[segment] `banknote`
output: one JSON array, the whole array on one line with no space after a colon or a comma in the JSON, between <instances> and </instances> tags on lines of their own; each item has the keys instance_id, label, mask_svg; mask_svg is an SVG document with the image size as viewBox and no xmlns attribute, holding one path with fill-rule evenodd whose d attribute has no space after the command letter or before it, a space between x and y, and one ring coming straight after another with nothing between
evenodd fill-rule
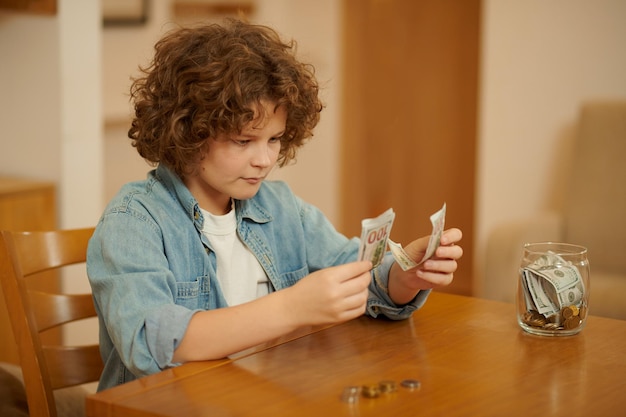
<instances>
[{"instance_id":1,"label":"banknote","mask_svg":"<svg viewBox=\"0 0 626 417\"><path fill-rule=\"evenodd\" d=\"M527 307L545 315L554 314L566 306L574 305L579 306L585 293L584 282L578 269L575 265L565 262L558 255L548 254L522 269L522 277L525 291L529 294L526 300Z\"/></svg>"},{"instance_id":2,"label":"banknote","mask_svg":"<svg viewBox=\"0 0 626 417\"><path fill-rule=\"evenodd\" d=\"M559 305L551 298L546 293L543 288L542 282L542 278L529 268L524 268L522 271L524 282L524 287L530 297L526 301L527 303L531 303L529 310L534 310L545 316L554 314L560 310Z\"/></svg>"},{"instance_id":3,"label":"banknote","mask_svg":"<svg viewBox=\"0 0 626 417\"><path fill-rule=\"evenodd\" d=\"M358 255L358 260L370 260L375 268L381 263L387 248L387 242L395 218L395 214L392 208L390 208L376 218L370 218L362 220L361 240Z\"/></svg>"},{"instance_id":4,"label":"banknote","mask_svg":"<svg viewBox=\"0 0 626 417\"><path fill-rule=\"evenodd\" d=\"M401 245L389 239L388 242L390 250L395 260L404 271L406 271L419 265L409 257L411 256L406 253Z\"/></svg>"},{"instance_id":5,"label":"banknote","mask_svg":"<svg viewBox=\"0 0 626 417\"><path fill-rule=\"evenodd\" d=\"M414 268L433 256L438 247L441 242L441 237L446 219L446 204L444 203L442 208L438 211L430 216L430 221L432 225L433 229L424 255L419 263L415 262L405 251L401 244L395 242L389 237L395 216L392 208L374 219L366 219L362 221L361 240L361 247L359 250L359 259L370 259L375 266L378 266L384 255L387 244L389 244L389 250L400 267L405 271ZM385 240L384 244L381 239Z\"/></svg>"},{"instance_id":6,"label":"banknote","mask_svg":"<svg viewBox=\"0 0 626 417\"><path fill-rule=\"evenodd\" d=\"M439 247L445 223L446 207L446 203L444 203L443 207L438 211L430 216L430 220L433 228L427 247L425 254L418 264L406 253L401 244L395 242L390 239L388 239L389 248L396 261L404 271L414 268L433 256L435 251Z\"/></svg>"},{"instance_id":7,"label":"banknote","mask_svg":"<svg viewBox=\"0 0 626 417\"><path fill-rule=\"evenodd\" d=\"M446 204L445 201L441 209L430 216L430 220L432 225L432 231L427 247L425 254L418 264L419 265L431 258L434 254L436 250L440 246L441 238L445 224L446 208Z\"/></svg>"}]
</instances>

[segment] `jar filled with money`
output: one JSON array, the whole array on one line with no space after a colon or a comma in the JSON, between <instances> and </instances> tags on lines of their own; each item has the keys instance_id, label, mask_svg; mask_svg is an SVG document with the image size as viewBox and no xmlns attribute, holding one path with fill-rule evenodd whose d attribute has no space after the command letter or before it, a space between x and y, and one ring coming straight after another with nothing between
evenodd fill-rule
<instances>
[{"instance_id":1,"label":"jar filled with money","mask_svg":"<svg viewBox=\"0 0 626 417\"><path fill-rule=\"evenodd\" d=\"M518 323L523 330L536 335L559 336L567 336L579 333L585 327L589 306L589 265L586 247L571 244L546 242L547 243L529 243L524 246L523 255L520 268L516 301Z\"/></svg>"}]
</instances>

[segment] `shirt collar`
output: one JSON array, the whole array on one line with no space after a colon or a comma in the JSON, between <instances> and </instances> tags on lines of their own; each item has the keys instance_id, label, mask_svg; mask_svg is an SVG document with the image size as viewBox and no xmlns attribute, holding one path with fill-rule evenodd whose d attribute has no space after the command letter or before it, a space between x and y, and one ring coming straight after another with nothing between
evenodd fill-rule
<instances>
[{"instance_id":1,"label":"shirt collar","mask_svg":"<svg viewBox=\"0 0 626 417\"><path fill-rule=\"evenodd\" d=\"M156 176L164 185L174 198L178 200L198 230L202 230L204 219L197 201L182 181L179 176L163 164L159 164L156 169ZM266 223L272 220L273 218L266 206L263 204L264 198L259 198L259 194L263 194L264 184L262 184L260 189L256 196L246 200L234 200L236 211L237 221L239 224L244 217L257 223Z\"/></svg>"}]
</instances>

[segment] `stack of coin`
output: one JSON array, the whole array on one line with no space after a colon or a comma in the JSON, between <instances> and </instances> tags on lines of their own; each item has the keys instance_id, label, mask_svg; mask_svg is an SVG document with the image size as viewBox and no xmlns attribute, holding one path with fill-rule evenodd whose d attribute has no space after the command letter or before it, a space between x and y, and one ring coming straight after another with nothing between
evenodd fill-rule
<instances>
[{"instance_id":1,"label":"stack of coin","mask_svg":"<svg viewBox=\"0 0 626 417\"><path fill-rule=\"evenodd\" d=\"M367 398L375 398L379 397L381 393L380 386L379 384L368 384L370 385L365 385L361 387L361 391L362 395L363 396Z\"/></svg>"},{"instance_id":2,"label":"stack of coin","mask_svg":"<svg viewBox=\"0 0 626 417\"><path fill-rule=\"evenodd\" d=\"M361 392L361 388L357 386L350 386L345 388L344 389L341 398L342 401L348 403L354 403L358 402L359 396Z\"/></svg>"},{"instance_id":3,"label":"stack of coin","mask_svg":"<svg viewBox=\"0 0 626 417\"><path fill-rule=\"evenodd\" d=\"M406 379L401 382L402 386L410 390L414 390L418 389L422 386L421 385L420 381L413 379Z\"/></svg>"},{"instance_id":4,"label":"stack of coin","mask_svg":"<svg viewBox=\"0 0 626 417\"><path fill-rule=\"evenodd\" d=\"M582 320L580 316L580 309L574 305L564 307L561 311L561 314L564 320L563 323L563 328L567 330L571 330L576 328L581 324Z\"/></svg>"},{"instance_id":5,"label":"stack of coin","mask_svg":"<svg viewBox=\"0 0 626 417\"><path fill-rule=\"evenodd\" d=\"M579 314L579 309L578 307L574 305L564 307L561 311L561 314L564 320L566 320L572 317L580 315Z\"/></svg>"},{"instance_id":6,"label":"stack of coin","mask_svg":"<svg viewBox=\"0 0 626 417\"><path fill-rule=\"evenodd\" d=\"M371 399L380 397L381 395L395 393L397 390L398 384L392 380L384 380L376 384L368 384L361 386L349 386L344 389L341 396L342 402L354 404L358 402L360 396ZM400 385L405 388L412 391L420 388L421 384L417 379L405 379L401 381Z\"/></svg>"},{"instance_id":7,"label":"stack of coin","mask_svg":"<svg viewBox=\"0 0 626 417\"><path fill-rule=\"evenodd\" d=\"M383 393L391 393L396 391L397 389L396 382L391 380L384 380L379 383L379 388L382 394Z\"/></svg>"},{"instance_id":8,"label":"stack of coin","mask_svg":"<svg viewBox=\"0 0 626 417\"><path fill-rule=\"evenodd\" d=\"M534 310L531 310L524 313L523 319L524 323L525 323L531 326L540 328L544 326L547 322L546 318L541 314Z\"/></svg>"},{"instance_id":9,"label":"stack of coin","mask_svg":"<svg viewBox=\"0 0 626 417\"><path fill-rule=\"evenodd\" d=\"M524 323L530 326L547 330L571 330L581 325L582 321L586 314L586 308L583 304L580 308L575 305L571 305L563 307L560 312L547 317L534 310L530 310L525 312L522 318Z\"/></svg>"}]
</instances>

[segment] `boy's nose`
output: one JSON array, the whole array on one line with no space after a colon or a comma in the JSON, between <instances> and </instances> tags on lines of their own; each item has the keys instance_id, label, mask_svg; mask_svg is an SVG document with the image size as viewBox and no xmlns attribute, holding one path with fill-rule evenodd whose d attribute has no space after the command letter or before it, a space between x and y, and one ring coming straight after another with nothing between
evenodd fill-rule
<instances>
[{"instance_id":1,"label":"boy's nose","mask_svg":"<svg viewBox=\"0 0 626 417\"><path fill-rule=\"evenodd\" d=\"M269 167L272 163L273 157L273 153L274 153L270 147L266 145L261 145L257 151L255 152L254 157L252 161L253 165L261 167Z\"/></svg>"}]
</instances>

